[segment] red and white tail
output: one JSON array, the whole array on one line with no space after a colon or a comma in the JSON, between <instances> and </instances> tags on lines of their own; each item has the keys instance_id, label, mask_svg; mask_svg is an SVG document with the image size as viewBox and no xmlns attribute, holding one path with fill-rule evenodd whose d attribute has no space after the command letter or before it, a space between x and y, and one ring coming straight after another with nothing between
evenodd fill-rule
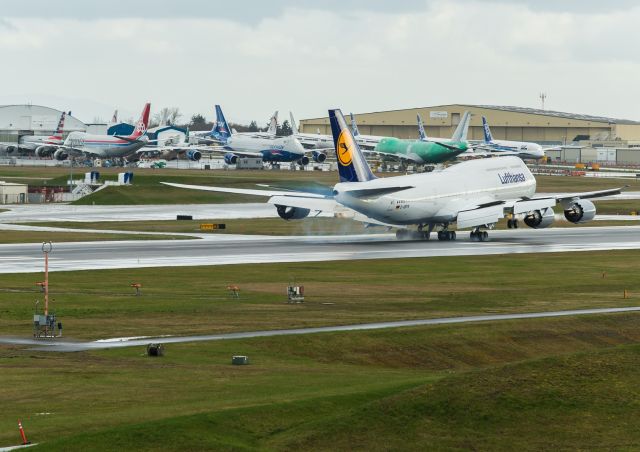
<instances>
[{"instance_id":1,"label":"red and white tail","mask_svg":"<svg viewBox=\"0 0 640 452\"><path fill-rule=\"evenodd\" d=\"M50 138L58 139L61 140L62 138L63 131L66 113L67 112L63 112L61 116L57 127L55 132Z\"/></svg>"},{"instance_id":2,"label":"red and white tail","mask_svg":"<svg viewBox=\"0 0 640 452\"><path fill-rule=\"evenodd\" d=\"M135 138L142 136L146 131L148 127L149 122L150 110L150 103L146 103L139 120L136 124L133 134L130 137Z\"/></svg>"}]
</instances>

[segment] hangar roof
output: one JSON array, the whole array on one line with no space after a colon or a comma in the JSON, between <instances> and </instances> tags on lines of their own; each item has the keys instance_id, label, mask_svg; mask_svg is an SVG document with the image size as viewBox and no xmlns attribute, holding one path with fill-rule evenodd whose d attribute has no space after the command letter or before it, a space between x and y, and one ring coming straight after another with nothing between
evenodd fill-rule
<instances>
[{"instance_id":1,"label":"hangar roof","mask_svg":"<svg viewBox=\"0 0 640 452\"><path fill-rule=\"evenodd\" d=\"M55 130L58 124L62 111L52 108L44 106L24 104L22 105L0 105L0 130L31 130L39 132L44 131L50 132ZM88 128L83 122L72 116L67 115L65 119L64 132L77 131L84 131Z\"/></svg>"},{"instance_id":2,"label":"hangar roof","mask_svg":"<svg viewBox=\"0 0 640 452\"><path fill-rule=\"evenodd\" d=\"M468 105L466 106L479 108L499 110L509 112L522 113L529 114L550 116L569 119L590 121L595 122L605 122L613 124L623 124L640 125L640 121L636 121L623 119L617 119L613 118L589 115L568 113L548 110L544 110L524 107L508 106L480 105Z\"/></svg>"}]
</instances>

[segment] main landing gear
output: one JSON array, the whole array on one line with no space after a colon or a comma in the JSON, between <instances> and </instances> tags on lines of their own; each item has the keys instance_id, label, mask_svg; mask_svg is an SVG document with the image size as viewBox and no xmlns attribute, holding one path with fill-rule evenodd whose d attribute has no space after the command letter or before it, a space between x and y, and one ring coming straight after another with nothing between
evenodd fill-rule
<instances>
[{"instance_id":1,"label":"main landing gear","mask_svg":"<svg viewBox=\"0 0 640 452\"><path fill-rule=\"evenodd\" d=\"M396 238L399 240L429 240L430 236L430 233L426 231L413 231L406 229L400 229L396 231Z\"/></svg>"},{"instance_id":2,"label":"main landing gear","mask_svg":"<svg viewBox=\"0 0 640 452\"><path fill-rule=\"evenodd\" d=\"M507 225L508 229L516 229L519 227L518 220L514 218L515 219L508 219L507 221Z\"/></svg>"},{"instance_id":3,"label":"main landing gear","mask_svg":"<svg viewBox=\"0 0 640 452\"><path fill-rule=\"evenodd\" d=\"M456 232L454 231L442 230L443 231L438 231L438 240L443 241L455 241L456 239Z\"/></svg>"},{"instance_id":4,"label":"main landing gear","mask_svg":"<svg viewBox=\"0 0 640 452\"><path fill-rule=\"evenodd\" d=\"M478 229L475 230L474 230L470 233L470 237L471 241L480 242L485 242L489 240L489 239L487 231L482 231Z\"/></svg>"}]
</instances>

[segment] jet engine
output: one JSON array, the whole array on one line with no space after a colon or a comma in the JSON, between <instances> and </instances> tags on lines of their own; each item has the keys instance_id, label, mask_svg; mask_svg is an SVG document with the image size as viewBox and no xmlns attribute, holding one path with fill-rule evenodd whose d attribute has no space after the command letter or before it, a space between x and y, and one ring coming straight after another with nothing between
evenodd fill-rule
<instances>
[{"instance_id":1,"label":"jet engine","mask_svg":"<svg viewBox=\"0 0 640 452\"><path fill-rule=\"evenodd\" d=\"M224 155L224 159L225 163L229 165L233 165L236 164L238 158L237 155L236 155L232 153L228 153Z\"/></svg>"},{"instance_id":2,"label":"jet engine","mask_svg":"<svg viewBox=\"0 0 640 452\"><path fill-rule=\"evenodd\" d=\"M66 160L69 156L68 152L62 149L58 149L53 155L56 160L61 161Z\"/></svg>"},{"instance_id":3,"label":"jet engine","mask_svg":"<svg viewBox=\"0 0 640 452\"><path fill-rule=\"evenodd\" d=\"M311 210L307 209L280 205L276 205L277 212L280 217L285 220L293 220L302 219L308 216Z\"/></svg>"},{"instance_id":4,"label":"jet engine","mask_svg":"<svg viewBox=\"0 0 640 452\"><path fill-rule=\"evenodd\" d=\"M541 210L535 210L529 213L524 217L524 221L526 225L532 228L538 229L547 228L553 223L554 219L554 212L552 208L546 208Z\"/></svg>"},{"instance_id":5,"label":"jet engine","mask_svg":"<svg viewBox=\"0 0 640 452\"><path fill-rule=\"evenodd\" d=\"M297 163L302 166L307 166L305 165L309 164L309 158L306 156L304 156L300 158Z\"/></svg>"},{"instance_id":6,"label":"jet engine","mask_svg":"<svg viewBox=\"0 0 640 452\"><path fill-rule=\"evenodd\" d=\"M596 212L596 208L594 204L590 201L585 199L580 199L572 204L564 210L564 215L566 219L570 222L575 224L584 223L592 220L595 216Z\"/></svg>"},{"instance_id":7,"label":"jet engine","mask_svg":"<svg viewBox=\"0 0 640 452\"><path fill-rule=\"evenodd\" d=\"M38 157L45 157L51 155L55 148L50 146L38 146L35 151L35 155Z\"/></svg>"},{"instance_id":8,"label":"jet engine","mask_svg":"<svg viewBox=\"0 0 640 452\"><path fill-rule=\"evenodd\" d=\"M326 154L321 152L315 151L314 150L312 154L313 160L317 163L323 163L326 159Z\"/></svg>"},{"instance_id":9,"label":"jet engine","mask_svg":"<svg viewBox=\"0 0 640 452\"><path fill-rule=\"evenodd\" d=\"M192 161L198 161L200 160L202 156L201 152L200 152L196 150L190 150L186 152L186 154L187 158Z\"/></svg>"}]
</instances>

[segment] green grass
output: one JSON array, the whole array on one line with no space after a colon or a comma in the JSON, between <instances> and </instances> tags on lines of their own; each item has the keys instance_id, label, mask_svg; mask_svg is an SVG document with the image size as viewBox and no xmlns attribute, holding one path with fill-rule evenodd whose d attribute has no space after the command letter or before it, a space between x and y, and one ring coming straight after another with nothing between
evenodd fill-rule
<instances>
[{"instance_id":1,"label":"green grass","mask_svg":"<svg viewBox=\"0 0 640 452\"><path fill-rule=\"evenodd\" d=\"M298 450L415 450L456 448L494 450L633 448L640 444L640 425L637 421L637 361L640 355L637 315L623 315L527 320L509 322L316 335L168 346L166 356L159 359L144 358L141 348L56 355L0 348L4 384L0 389L3 414L0 418L0 442L16 444L15 419L21 418L30 437L44 450L202 450L239 449ZM253 362L248 366L230 366L231 354L246 353Z\"/></svg>"},{"instance_id":2,"label":"green grass","mask_svg":"<svg viewBox=\"0 0 640 452\"><path fill-rule=\"evenodd\" d=\"M79 242L126 240L160 240L175 239L177 240L186 239L189 237L171 235L121 234L89 232L65 232L33 231L19 231L3 230L1 234L0 244L29 243L41 243L46 241L57 242Z\"/></svg>"},{"instance_id":3,"label":"green grass","mask_svg":"<svg viewBox=\"0 0 640 452\"><path fill-rule=\"evenodd\" d=\"M22 419L30 439L48 450L214 450L227 449L306 450L545 449L634 448L640 444L640 425L637 421L637 361L640 354L638 313L497 322L168 345L165 358L144 358L143 347L61 354L32 351L22 347L0 346L0 445L18 444L17 419ZM83 339L140 335L209 333L475 314L637 305L640 297L637 274L640 250L559 254L493 256L128 270L61 272L51 273L51 298L68 336ZM42 274L0 274L0 332L29 338L33 301L42 297L35 286ZM306 287L307 301L300 305L286 305L284 291L288 280L295 278ZM229 298L225 288L230 282L241 286L241 300ZM248 354L250 366L230 366L233 354ZM130 282L143 282L142 296L135 298ZM622 290L629 289L632 298L624 300Z\"/></svg>"},{"instance_id":4,"label":"green grass","mask_svg":"<svg viewBox=\"0 0 640 452\"><path fill-rule=\"evenodd\" d=\"M85 339L143 335L208 333L356 323L473 314L532 311L628 305L640 299L640 290L637 286L637 268L640 263L640 251L597 252L538 255L517 255L334 262L129 269L101 271L56 272L51 274L51 296L56 310L64 322L67 336ZM42 280L42 274L0 274L0 330L7 334L27 334L35 299L43 299L34 282ZM286 304L285 289L291 279L305 285L306 303L294 306ZM242 291L240 300L231 299L225 287L236 283ZM143 283L142 296L136 297L129 285L134 282ZM623 300L623 289L630 290L632 300ZM554 288L542 297L539 286Z\"/></svg>"},{"instance_id":5,"label":"green grass","mask_svg":"<svg viewBox=\"0 0 640 452\"><path fill-rule=\"evenodd\" d=\"M597 212L599 214L629 215L631 212L635 212L640 215L640 200L618 200L614 201L595 201Z\"/></svg>"}]
</instances>

